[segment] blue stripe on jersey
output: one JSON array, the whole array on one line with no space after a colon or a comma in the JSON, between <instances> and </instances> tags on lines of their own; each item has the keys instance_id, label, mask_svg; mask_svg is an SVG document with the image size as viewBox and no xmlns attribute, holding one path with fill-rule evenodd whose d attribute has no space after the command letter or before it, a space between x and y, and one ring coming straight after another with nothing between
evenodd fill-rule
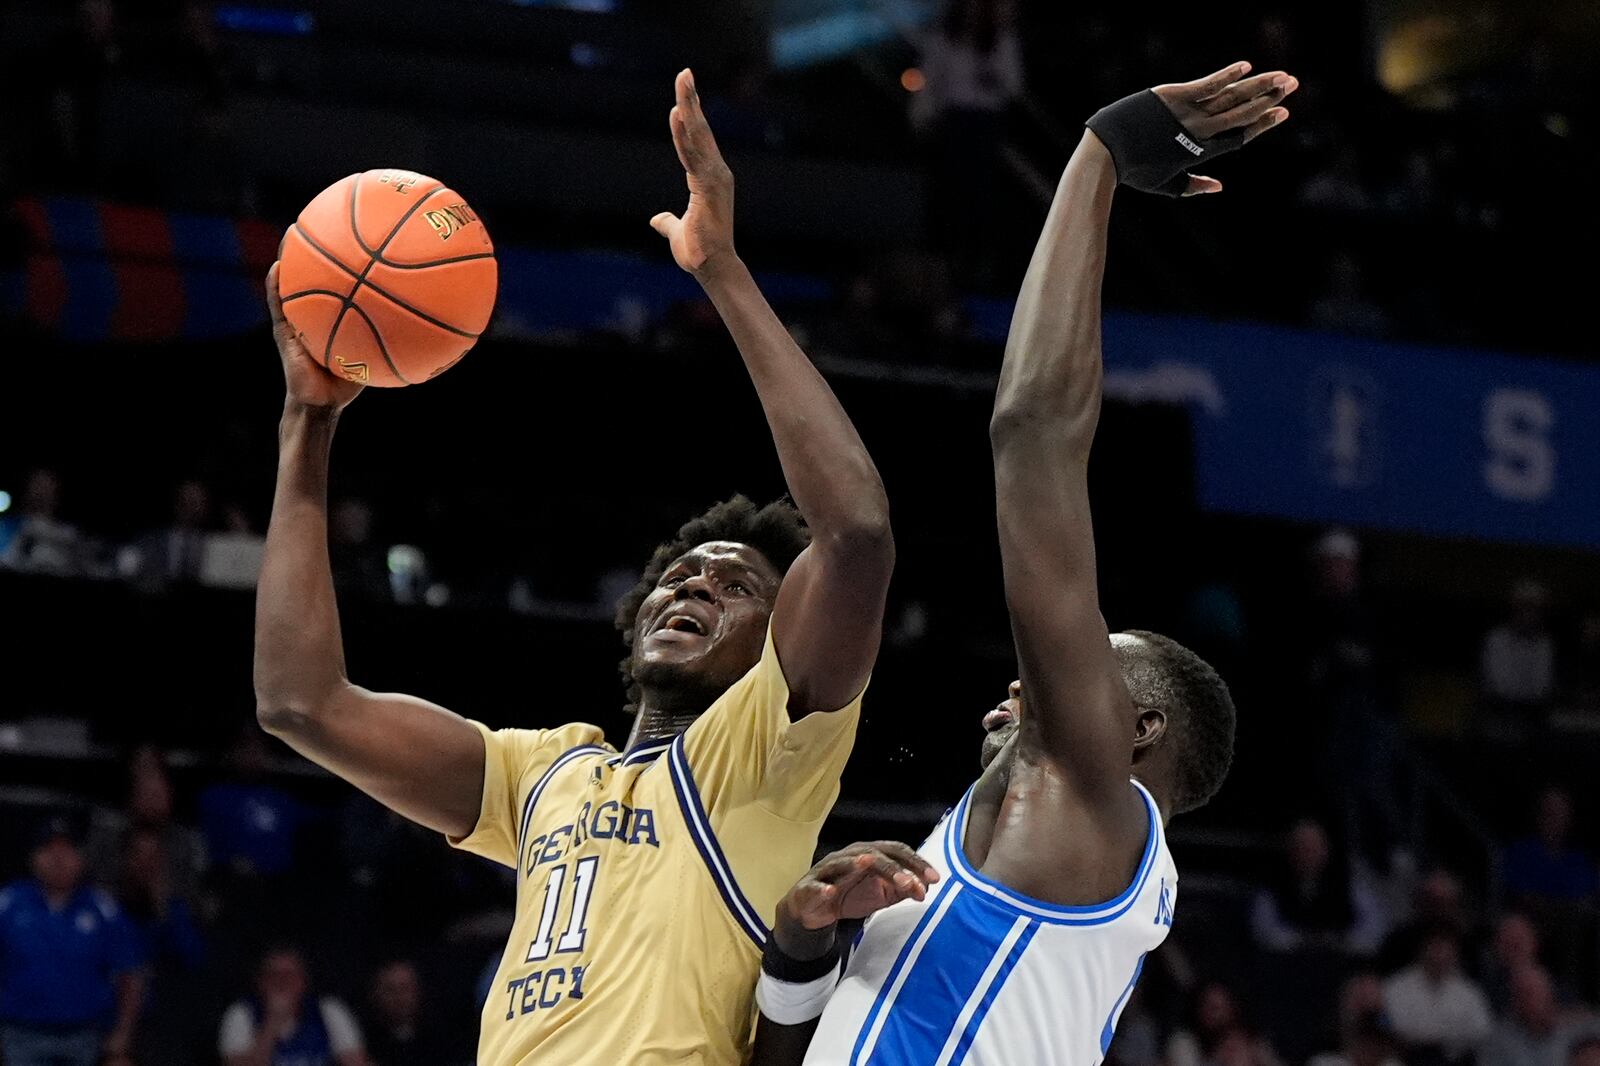
<instances>
[{"instance_id":1,"label":"blue stripe on jersey","mask_svg":"<svg viewBox=\"0 0 1600 1066\"><path fill-rule=\"evenodd\" d=\"M710 819L704 809L690 773L681 733L669 749L668 760L675 791L686 825L726 905L738 923L759 949L765 947L768 931L752 904L745 897L733 876L730 865L712 831Z\"/></svg>"},{"instance_id":2,"label":"blue stripe on jersey","mask_svg":"<svg viewBox=\"0 0 1600 1066\"><path fill-rule=\"evenodd\" d=\"M964 852L964 839L974 785L964 796L947 822L943 845L948 865L954 875L972 887L1020 913L1052 923L1078 926L1104 924L1120 917L1133 907L1155 865L1161 830L1158 809L1152 796L1136 780L1131 782L1146 804L1148 816L1147 838L1139 867L1133 880L1119 896L1103 903L1085 906L1072 906L1053 904L1026 896L984 875L971 865Z\"/></svg>"},{"instance_id":3,"label":"blue stripe on jersey","mask_svg":"<svg viewBox=\"0 0 1600 1066\"><path fill-rule=\"evenodd\" d=\"M517 839L519 877L522 864L521 853L531 820L534 808L542 792L557 771L580 756L591 753L607 753L609 749L599 745L583 745L568 750L557 758L540 777L527 796Z\"/></svg>"},{"instance_id":4,"label":"blue stripe on jersey","mask_svg":"<svg viewBox=\"0 0 1600 1066\"><path fill-rule=\"evenodd\" d=\"M923 913L903 943L901 949L879 989L873 1005L863 1022L852 1051L849 1066L859 1066L863 1053L870 1053L876 1040L880 1020L886 1007L892 1007L907 976L907 965L913 966L922 949L964 887L959 881L948 881L931 903L924 907Z\"/></svg>"},{"instance_id":5,"label":"blue stripe on jersey","mask_svg":"<svg viewBox=\"0 0 1600 1066\"><path fill-rule=\"evenodd\" d=\"M1024 928L1015 940L997 972L984 989L976 1010L968 1021L948 1061L950 1066L957 1066L964 1061L986 1016L1007 979L1020 960L1040 926L1037 921L1028 920Z\"/></svg>"},{"instance_id":6,"label":"blue stripe on jersey","mask_svg":"<svg viewBox=\"0 0 1600 1066\"><path fill-rule=\"evenodd\" d=\"M1129 998L1142 972L1142 968L1147 954L1140 955L1129 983L1117 1000L1103 1028L1100 1039L1100 1048L1102 1056L1106 1054L1113 1039L1115 1028L1121 1009Z\"/></svg>"},{"instance_id":7,"label":"blue stripe on jersey","mask_svg":"<svg viewBox=\"0 0 1600 1066\"><path fill-rule=\"evenodd\" d=\"M882 1025L874 1040L867 1041L860 1060L863 1066L927 1066L947 1060L943 1055L961 1042L963 1023L982 1024L975 1011L990 990L979 986L998 977L998 970L1029 923L991 903L978 893L957 893L915 958L907 961L905 981L885 1007ZM970 1004L975 1007L971 1018L964 1017Z\"/></svg>"}]
</instances>

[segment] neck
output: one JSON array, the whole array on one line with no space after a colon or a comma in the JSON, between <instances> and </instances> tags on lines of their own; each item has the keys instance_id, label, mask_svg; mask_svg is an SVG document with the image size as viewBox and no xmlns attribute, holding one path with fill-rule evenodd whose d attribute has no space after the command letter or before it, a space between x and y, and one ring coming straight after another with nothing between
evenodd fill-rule
<instances>
[{"instance_id":1,"label":"neck","mask_svg":"<svg viewBox=\"0 0 1600 1066\"><path fill-rule=\"evenodd\" d=\"M1135 767L1130 774L1151 794L1155 801L1163 827L1169 824L1174 812L1173 803L1173 790L1164 774L1151 773Z\"/></svg>"},{"instance_id":2,"label":"neck","mask_svg":"<svg viewBox=\"0 0 1600 1066\"><path fill-rule=\"evenodd\" d=\"M647 690L642 693L635 719L626 747L630 749L642 743L674 738L683 732L705 712L707 706L698 703L692 706L655 690Z\"/></svg>"},{"instance_id":3,"label":"neck","mask_svg":"<svg viewBox=\"0 0 1600 1066\"><path fill-rule=\"evenodd\" d=\"M70 899L74 893L74 888L56 889L42 886L48 907L53 910L57 910L64 906Z\"/></svg>"}]
</instances>

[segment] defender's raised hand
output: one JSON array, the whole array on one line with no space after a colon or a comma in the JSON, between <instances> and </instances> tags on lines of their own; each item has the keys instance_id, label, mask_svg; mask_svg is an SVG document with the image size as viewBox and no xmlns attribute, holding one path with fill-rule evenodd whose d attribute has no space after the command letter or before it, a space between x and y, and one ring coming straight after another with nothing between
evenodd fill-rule
<instances>
[{"instance_id":1,"label":"defender's raised hand","mask_svg":"<svg viewBox=\"0 0 1600 1066\"><path fill-rule=\"evenodd\" d=\"M1196 81L1161 85L1130 96L1099 111L1087 124L1112 155L1119 183L1144 191L1180 196L1219 192L1223 186L1214 179L1187 173L1188 168L1234 150L1287 119L1289 112L1279 104L1300 84L1296 78L1280 70L1249 77L1250 64L1241 61Z\"/></svg>"},{"instance_id":2,"label":"defender's raised hand","mask_svg":"<svg viewBox=\"0 0 1600 1066\"><path fill-rule=\"evenodd\" d=\"M682 217L664 211L651 219L651 226L669 240L674 259L684 270L699 276L720 263L733 259L733 217L734 179L717 146L702 109L691 71L686 69L678 74L675 84L676 102L668 117L674 144L686 174L690 199Z\"/></svg>"}]
</instances>

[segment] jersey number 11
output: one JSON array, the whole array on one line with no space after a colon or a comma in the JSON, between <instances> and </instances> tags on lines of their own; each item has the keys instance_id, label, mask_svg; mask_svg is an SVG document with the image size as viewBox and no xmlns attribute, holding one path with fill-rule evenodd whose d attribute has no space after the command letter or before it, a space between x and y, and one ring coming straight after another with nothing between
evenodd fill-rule
<instances>
[{"instance_id":1,"label":"jersey number 11","mask_svg":"<svg viewBox=\"0 0 1600 1066\"><path fill-rule=\"evenodd\" d=\"M586 934L586 917L599 861L598 855L579 859L573 866L572 908L566 928L554 946L557 953L582 952ZM548 959L552 949L552 936L567 873L567 864L562 864L551 869L546 883L541 915L535 939L531 942L525 961L530 963Z\"/></svg>"}]
</instances>

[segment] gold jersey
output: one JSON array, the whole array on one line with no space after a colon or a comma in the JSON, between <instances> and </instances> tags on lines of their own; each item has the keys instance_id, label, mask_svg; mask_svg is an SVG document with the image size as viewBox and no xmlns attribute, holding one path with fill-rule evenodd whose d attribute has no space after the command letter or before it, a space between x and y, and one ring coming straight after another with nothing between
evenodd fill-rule
<instances>
[{"instance_id":1,"label":"gold jersey","mask_svg":"<svg viewBox=\"0 0 1600 1066\"><path fill-rule=\"evenodd\" d=\"M548 730L482 730L487 750L482 810L473 834L451 843L518 870L516 921L483 1009L478 1058L479 1066L653 1066L670 1063L734 1066L745 1058L755 1018L754 990L762 950L777 901L811 865L821 823L832 807L855 734L861 697L842 710L788 720L788 690L769 631L762 659L681 736L617 753L593 725L574 724Z\"/></svg>"}]
</instances>

